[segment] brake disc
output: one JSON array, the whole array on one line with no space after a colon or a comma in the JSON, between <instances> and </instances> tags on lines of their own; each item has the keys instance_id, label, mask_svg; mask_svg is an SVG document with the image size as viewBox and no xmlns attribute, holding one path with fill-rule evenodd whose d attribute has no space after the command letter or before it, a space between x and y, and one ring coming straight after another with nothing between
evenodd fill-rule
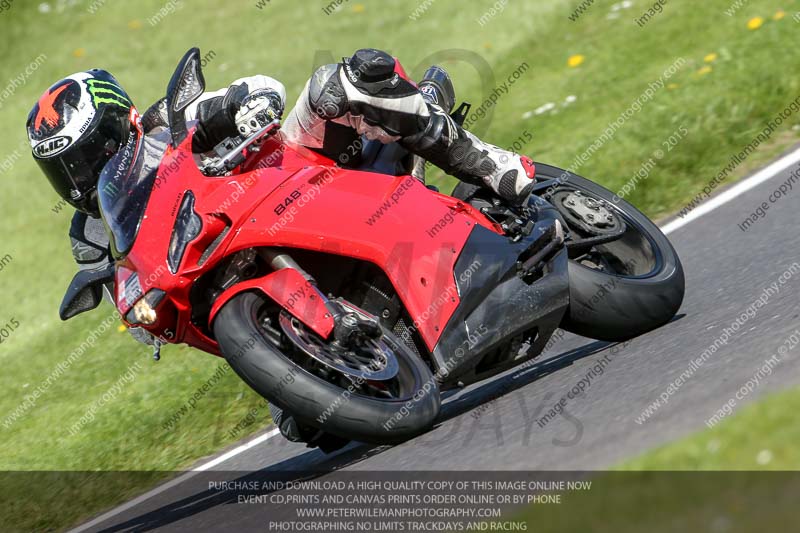
<instances>
[{"instance_id":1,"label":"brake disc","mask_svg":"<svg viewBox=\"0 0 800 533\"><path fill-rule=\"evenodd\" d=\"M285 311L281 311L279 318L279 323L282 330L287 337L300 351L320 364L346 376L350 379L376 381L387 381L396 377L399 371L399 363L393 351L383 339L363 338L356 347L344 347L325 340L309 330L298 320Z\"/></svg>"}]
</instances>

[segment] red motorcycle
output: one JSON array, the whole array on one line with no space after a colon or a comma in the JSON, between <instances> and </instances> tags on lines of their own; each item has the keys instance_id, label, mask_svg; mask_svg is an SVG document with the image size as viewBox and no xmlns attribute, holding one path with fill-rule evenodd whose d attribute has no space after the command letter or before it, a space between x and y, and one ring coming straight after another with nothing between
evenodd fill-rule
<instances>
[{"instance_id":1,"label":"red motorcycle","mask_svg":"<svg viewBox=\"0 0 800 533\"><path fill-rule=\"evenodd\" d=\"M524 208L510 208L486 189L462 183L448 196L410 176L411 158L400 146L364 142L350 148L363 160L355 169L283 139L277 120L248 138L229 138L204 157L192 152L192 126L184 124L184 109L204 91L199 52L194 48L183 58L169 84L166 101L170 124L164 152L139 145L119 152L104 169L99 184L100 205L116 263L105 270L77 274L60 308L63 320L99 305L103 285L113 281L117 309L127 324L150 332L158 350L162 343L183 343L225 358L247 385L303 423L344 439L384 444L405 441L431 428L440 410L440 392L485 379L538 356L557 327L608 342L628 339L667 323L681 306L685 281L678 256L661 230L636 209L598 185L566 171L537 163L537 187Z\"/></svg>"}]
</instances>

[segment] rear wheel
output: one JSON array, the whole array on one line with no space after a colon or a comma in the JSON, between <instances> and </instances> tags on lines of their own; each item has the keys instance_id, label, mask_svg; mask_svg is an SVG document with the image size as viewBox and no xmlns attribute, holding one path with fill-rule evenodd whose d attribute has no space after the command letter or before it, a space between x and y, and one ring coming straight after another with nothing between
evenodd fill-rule
<instances>
[{"instance_id":1,"label":"rear wheel","mask_svg":"<svg viewBox=\"0 0 800 533\"><path fill-rule=\"evenodd\" d=\"M537 187L535 192L557 208L570 232L569 253L570 306L561 324L562 329L587 337L613 342L626 340L657 328L672 319L682 305L685 289L684 273L678 255L667 238L651 220L634 207L598 184L567 171L536 162ZM485 188L461 182L454 188L452 196L467 202L484 202L492 193Z\"/></svg>"},{"instance_id":2,"label":"rear wheel","mask_svg":"<svg viewBox=\"0 0 800 533\"><path fill-rule=\"evenodd\" d=\"M570 285L570 307L562 323L562 328L580 335L606 341L622 341L652 330L670 321L682 305L685 289L684 273L679 257L668 239L652 221L633 206L592 181L555 167L536 163L537 176L546 192L541 195L557 208L571 230L569 273Z\"/></svg>"},{"instance_id":3,"label":"rear wheel","mask_svg":"<svg viewBox=\"0 0 800 533\"><path fill-rule=\"evenodd\" d=\"M300 423L346 439L379 444L398 443L417 436L431 427L440 410L440 398L437 384L426 364L403 343L382 326L378 338L361 338L352 345L344 346L320 337L260 293L248 292L236 296L221 309L213 324L214 333L226 360L241 378L258 393L274 404L290 413Z\"/></svg>"}]
</instances>

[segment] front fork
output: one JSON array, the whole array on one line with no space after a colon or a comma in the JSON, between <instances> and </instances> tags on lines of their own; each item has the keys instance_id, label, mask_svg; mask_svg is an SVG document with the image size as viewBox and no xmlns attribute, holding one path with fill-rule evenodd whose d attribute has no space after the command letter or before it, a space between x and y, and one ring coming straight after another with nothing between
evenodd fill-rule
<instances>
[{"instance_id":1,"label":"front fork","mask_svg":"<svg viewBox=\"0 0 800 533\"><path fill-rule=\"evenodd\" d=\"M316 280L297 263L287 252L270 249L264 249L261 254L267 262L276 272L285 269L292 269L301 275L305 280L308 288L314 291L321 300L334 322L333 333L333 342L343 348L351 347L360 339L365 337L378 339L381 335L381 329L377 318L363 310L356 312L345 309L337 299L332 299L325 295L318 287ZM353 304L348 302L348 307L354 308Z\"/></svg>"}]
</instances>

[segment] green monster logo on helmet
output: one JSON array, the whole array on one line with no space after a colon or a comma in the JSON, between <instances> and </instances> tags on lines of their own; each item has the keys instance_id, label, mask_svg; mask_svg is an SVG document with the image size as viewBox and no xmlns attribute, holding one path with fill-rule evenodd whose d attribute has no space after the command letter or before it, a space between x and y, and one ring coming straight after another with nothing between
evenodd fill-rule
<instances>
[{"instance_id":1,"label":"green monster logo on helmet","mask_svg":"<svg viewBox=\"0 0 800 533\"><path fill-rule=\"evenodd\" d=\"M91 78L86 81L89 93L91 96L95 109L101 104L105 104L116 105L127 109L131 107L132 103L122 89L116 84L94 78Z\"/></svg>"}]
</instances>

